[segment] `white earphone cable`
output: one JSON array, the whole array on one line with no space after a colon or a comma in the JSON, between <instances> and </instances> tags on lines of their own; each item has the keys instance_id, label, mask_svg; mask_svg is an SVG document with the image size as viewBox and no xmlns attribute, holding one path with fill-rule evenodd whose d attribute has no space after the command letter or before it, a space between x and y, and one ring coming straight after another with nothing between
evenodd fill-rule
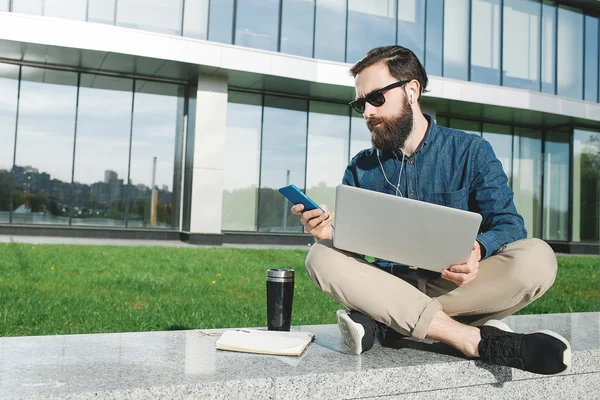
<instances>
[{"instance_id":1,"label":"white earphone cable","mask_svg":"<svg viewBox=\"0 0 600 400\"><path fill-rule=\"evenodd\" d=\"M404 197L402 193L399 188L400 184L401 177L405 160L405 155L403 152L402 162L397 185L392 184L388 179L385 173L382 163L380 159L379 150L377 150L377 156L382 172L387 183L391 186L395 188L395 193L396 197L400 193L400 197Z\"/></svg>"}]
</instances>

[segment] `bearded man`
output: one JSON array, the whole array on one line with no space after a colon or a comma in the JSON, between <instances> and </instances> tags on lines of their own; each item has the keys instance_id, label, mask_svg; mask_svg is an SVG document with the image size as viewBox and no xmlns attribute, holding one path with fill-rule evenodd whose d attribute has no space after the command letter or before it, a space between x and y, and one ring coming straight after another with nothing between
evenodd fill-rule
<instances>
[{"instance_id":1,"label":"bearded man","mask_svg":"<svg viewBox=\"0 0 600 400\"><path fill-rule=\"evenodd\" d=\"M349 309L337 311L338 324L344 340L355 354L360 354L373 346L375 339L384 340L393 333L418 339L430 338L447 344L461 351L465 356L541 374L565 373L571 367L571 352L568 340L551 331L523 334L514 333L500 319L510 315L542 296L553 284L557 270L557 261L552 249L541 239L528 239L523 220L516 210L507 177L490 144L483 138L457 130L437 126L431 116L421 113L420 101L428 83L427 73L413 52L401 46L374 48L349 71L355 79L356 99L349 104L364 117L372 136L373 148L361 151L349 163L343 177L343 184L475 212L482 216L482 223L468 261L437 273L379 259L371 263L359 255L339 250L332 246L334 230L327 206L320 205L326 212L315 210L303 212L303 205L295 205L290 212L301 216L302 225L317 241L307 256L306 265L310 278L320 289ZM398 226L399 230L410 230L411 226Z\"/></svg>"}]
</instances>

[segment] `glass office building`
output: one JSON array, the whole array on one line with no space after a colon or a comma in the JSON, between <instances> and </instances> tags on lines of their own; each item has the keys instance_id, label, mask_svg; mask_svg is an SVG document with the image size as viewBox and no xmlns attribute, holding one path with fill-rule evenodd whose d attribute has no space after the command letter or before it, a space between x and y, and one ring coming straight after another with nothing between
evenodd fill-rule
<instances>
[{"instance_id":1,"label":"glass office building","mask_svg":"<svg viewBox=\"0 0 600 400\"><path fill-rule=\"evenodd\" d=\"M362 117L349 109L347 103L354 98L353 80L347 69L373 47L396 44L408 47L420 58L430 77L429 93L422 98L422 108L440 124L480 135L491 143L507 174L518 211L523 215L529 236L545 239L559 251L597 253L600 234L600 2L509 0L89 0L0 0L0 232L115 237L180 238L196 243L312 243L277 188L293 182L318 202L335 207L335 188L353 154L372 145Z\"/></svg>"}]
</instances>

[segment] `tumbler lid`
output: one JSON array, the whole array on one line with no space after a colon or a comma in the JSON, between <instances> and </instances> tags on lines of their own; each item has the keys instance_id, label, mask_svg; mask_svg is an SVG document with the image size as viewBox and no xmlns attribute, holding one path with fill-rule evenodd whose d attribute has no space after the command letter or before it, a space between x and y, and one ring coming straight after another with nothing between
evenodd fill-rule
<instances>
[{"instance_id":1,"label":"tumbler lid","mask_svg":"<svg viewBox=\"0 0 600 400\"><path fill-rule=\"evenodd\" d=\"M294 276L294 270L290 269L268 269L267 272L267 277L270 278L293 278Z\"/></svg>"}]
</instances>

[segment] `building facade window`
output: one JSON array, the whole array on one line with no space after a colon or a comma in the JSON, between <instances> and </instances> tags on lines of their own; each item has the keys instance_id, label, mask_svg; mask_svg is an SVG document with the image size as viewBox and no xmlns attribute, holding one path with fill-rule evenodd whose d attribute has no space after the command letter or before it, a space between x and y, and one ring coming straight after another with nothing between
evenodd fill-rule
<instances>
[{"instance_id":1,"label":"building facade window","mask_svg":"<svg viewBox=\"0 0 600 400\"><path fill-rule=\"evenodd\" d=\"M20 204L24 206L15 207L13 214L13 223L68 225L70 216L72 171L77 93L77 73L28 67L22 67L22 72L17 129L17 140L14 175L15 179L14 205Z\"/></svg>"},{"instance_id":2,"label":"building facade window","mask_svg":"<svg viewBox=\"0 0 600 400\"><path fill-rule=\"evenodd\" d=\"M471 32L470 36L471 50L471 72L470 77L471 81L489 84L500 85L501 25L501 0L472 0L471 7Z\"/></svg>"},{"instance_id":3,"label":"building facade window","mask_svg":"<svg viewBox=\"0 0 600 400\"><path fill-rule=\"evenodd\" d=\"M370 0L368 3L363 0L348 0L348 24L347 47L347 62L354 63L364 57L368 51L375 47L391 45L396 43L396 0Z\"/></svg>"},{"instance_id":4,"label":"building facade window","mask_svg":"<svg viewBox=\"0 0 600 400\"><path fill-rule=\"evenodd\" d=\"M569 185L570 179L569 167L570 161L569 138L569 133L561 131L547 131L545 139L544 164L544 214L543 225L544 229L542 238L546 240L552 240L565 241L569 240L569 223L568 219L569 203Z\"/></svg>"},{"instance_id":5,"label":"building facade window","mask_svg":"<svg viewBox=\"0 0 600 400\"><path fill-rule=\"evenodd\" d=\"M346 21L347 15L346 0L316 0L315 39L314 57L318 59L345 62L346 33Z\"/></svg>"},{"instance_id":6,"label":"building facade window","mask_svg":"<svg viewBox=\"0 0 600 400\"><path fill-rule=\"evenodd\" d=\"M337 185L341 184L343 175L348 162L349 144L349 117L348 106L341 104L311 101L309 106L306 187L306 194L319 204L326 204L331 211L335 211L335 190Z\"/></svg>"},{"instance_id":7,"label":"building facade window","mask_svg":"<svg viewBox=\"0 0 600 400\"><path fill-rule=\"evenodd\" d=\"M482 137L490 143L496 156L500 161L504 171L508 179L508 185L511 186L512 182L512 168L513 148L512 127L505 125L492 124L484 122L483 127Z\"/></svg>"},{"instance_id":8,"label":"building facade window","mask_svg":"<svg viewBox=\"0 0 600 400\"><path fill-rule=\"evenodd\" d=\"M127 184L127 226L133 228L173 228L178 227L179 216L177 210L178 203L175 199L180 187L175 171L176 159L182 157L175 153L176 143L182 140L181 119L183 115L183 89L180 85L140 80L136 80L135 86L130 155L130 169Z\"/></svg>"},{"instance_id":9,"label":"building facade window","mask_svg":"<svg viewBox=\"0 0 600 400\"><path fill-rule=\"evenodd\" d=\"M205 40L207 39L208 29L208 24L209 0L185 0L183 27L183 36Z\"/></svg>"},{"instance_id":10,"label":"building facade window","mask_svg":"<svg viewBox=\"0 0 600 400\"><path fill-rule=\"evenodd\" d=\"M448 127L455 129L461 130L474 135L481 136L482 132L482 127L480 122L476 121L453 118L450 118L448 122L449 122Z\"/></svg>"},{"instance_id":11,"label":"building facade window","mask_svg":"<svg viewBox=\"0 0 600 400\"><path fill-rule=\"evenodd\" d=\"M585 67L584 80L585 84L584 91L584 100L594 102L599 102L599 79L600 75L599 64L599 40L600 36L599 27L599 19L594 17L586 16L585 19L585 58L584 69Z\"/></svg>"},{"instance_id":12,"label":"building facade window","mask_svg":"<svg viewBox=\"0 0 600 400\"><path fill-rule=\"evenodd\" d=\"M560 55L557 59L557 95L583 100L583 23L584 19L582 14L561 8L558 8L558 43L557 54Z\"/></svg>"},{"instance_id":13,"label":"building facade window","mask_svg":"<svg viewBox=\"0 0 600 400\"><path fill-rule=\"evenodd\" d=\"M357 114L353 109L352 114L350 126L350 153L349 157L350 159L356 155L359 151L373 147L372 146L371 139L371 135L365 123L365 119Z\"/></svg>"},{"instance_id":14,"label":"building facade window","mask_svg":"<svg viewBox=\"0 0 600 400\"><path fill-rule=\"evenodd\" d=\"M279 8L279 0L237 0L235 42L236 45L266 50L278 51Z\"/></svg>"},{"instance_id":15,"label":"building facade window","mask_svg":"<svg viewBox=\"0 0 600 400\"><path fill-rule=\"evenodd\" d=\"M545 4L542 4L542 13L541 64L541 90L543 93L556 94L556 67L555 63L556 59L556 15L557 17L556 7Z\"/></svg>"},{"instance_id":16,"label":"building facade window","mask_svg":"<svg viewBox=\"0 0 600 400\"><path fill-rule=\"evenodd\" d=\"M44 15L50 17L69 19L73 20L86 21L87 7L87 0L44 0Z\"/></svg>"},{"instance_id":17,"label":"building facade window","mask_svg":"<svg viewBox=\"0 0 600 400\"><path fill-rule=\"evenodd\" d=\"M229 91L227 114L227 130L225 143L224 178L224 184L222 218L222 229L232 231L257 231L258 193L260 165L260 152L262 117L262 95L259 94Z\"/></svg>"},{"instance_id":18,"label":"building facade window","mask_svg":"<svg viewBox=\"0 0 600 400\"><path fill-rule=\"evenodd\" d=\"M502 80L503 85L516 88L534 91L540 91L540 48L541 4L533 1L523 0L504 0L502 49L503 53Z\"/></svg>"},{"instance_id":19,"label":"building facade window","mask_svg":"<svg viewBox=\"0 0 600 400\"><path fill-rule=\"evenodd\" d=\"M43 0L13 0L12 5L12 11L18 13L28 14L35 15L43 15Z\"/></svg>"},{"instance_id":20,"label":"building facade window","mask_svg":"<svg viewBox=\"0 0 600 400\"><path fill-rule=\"evenodd\" d=\"M116 0L88 0L88 4L87 19L89 22L102 23L111 25L115 25L115 16Z\"/></svg>"},{"instance_id":21,"label":"building facade window","mask_svg":"<svg viewBox=\"0 0 600 400\"><path fill-rule=\"evenodd\" d=\"M15 135L18 96L19 74L19 66L0 63L0 93L3 93L0 97L0 141L3 145L0 148L0 223L6 223L10 221L10 217L12 193L12 177ZM24 203L15 204L15 208L21 207ZM18 200L25 200L21 196Z\"/></svg>"},{"instance_id":22,"label":"building facade window","mask_svg":"<svg viewBox=\"0 0 600 400\"><path fill-rule=\"evenodd\" d=\"M425 62L425 12L426 0L398 0L397 31L397 43L412 50L420 61L423 63Z\"/></svg>"},{"instance_id":23,"label":"building facade window","mask_svg":"<svg viewBox=\"0 0 600 400\"><path fill-rule=\"evenodd\" d=\"M572 225L573 229L572 241L577 242L590 242L597 243L600 239L599 231L600 225L600 132L597 132L575 129L573 141L573 169L572 173L573 195Z\"/></svg>"},{"instance_id":24,"label":"building facade window","mask_svg":"<svg viewBox=\"0 0 600 400\"><path fill-rule=\"evenodd\" d=\"M260 179L258 229L262 232L302 232L302 227L298 217L289 212L291 205L277 190L282 187L290 184L294 184L304 191L307 130L307 100L275 96L265 96Z\"/></svg>"},{"instance_id":25,"label":"building facade window","mask_svg":"<svg viewBox=\"0 0 600 400\"><path fill-rule=\"evenodd\" d=\"M542 185L542 133L539 131L525 128L515 127L514 137L513 160L513 168L512 189L514 193L514 202L517 210L524 220L525 227L530 238L533 237L537 238L541 237Z\"/></svg>"},{"instance_id":26,"label":"building facade window","mask_svg":"<svg viewBox=\"0 0 600 400\"><path fill-rule=\"evenodd\" d=\"M125 27L150 31L180 36L181 35L182 23L182 10L183 0L176 0L167 2L160 0L118 0L117 4L116 21L117 25ZM144 9L144 13L139 11Z\"/></svg>"},{"instance_id":27,"label":"building facade window","mask_svg":"<svg viewBox=\"0 0 600 400\"><path fill-rule=\"evenodd\" d=\"M231 44L233 39L233 26L234 4L234 0L210 0L209 15L208 40L227 44Z\"/></svg>"},{"instance_id":28,"label":"building facade window","mask_svg":"<svg viewBox=\"0 0 600 400\"><path fill-rule=\"evenodd\" d=\"M444 38L444 0L428 0L426 3L426 12L427 16L426 21L425 58L425 67L428 75L442 76L443 70Z\"/></svg>"},{"instance_id":29,"label":"building facade window","mask_svg":"<svg viewBox=\"0 0 600 400\"><path fill-rule=\"evenodd\" d=\"M443 71L443 76L449 78L469 81L469 21L470 13L469 0L455 0L451 2L445 1L444 6Z\"/></svg>"},{"instance_id":30,"label":"building facade window","mask_svg":"<svg viewBox=\"0 0 600 400\"><path fill-rule=\"evenodd\" d=\"M313 57L313 36L315 13L315 0L282 0L282 15L280 45L281 52L291 54L307 57Z\"/></svg>"},{"instance_id":31,"label":"building facade window","mask_svg":"<svg viewBox=\"0 0 600 400\"><path fill-rule=\"evenodd\" d=\"M131 111L133 96L133 80L87 74L82 74L80 80L77 122L77 132L73 186L73 202L72 225L93 225L107 227L115 226L120 227L125 226L126 197L125 198L129 160L129 150L131 123Z\"/></svg>"}]
</instances>

